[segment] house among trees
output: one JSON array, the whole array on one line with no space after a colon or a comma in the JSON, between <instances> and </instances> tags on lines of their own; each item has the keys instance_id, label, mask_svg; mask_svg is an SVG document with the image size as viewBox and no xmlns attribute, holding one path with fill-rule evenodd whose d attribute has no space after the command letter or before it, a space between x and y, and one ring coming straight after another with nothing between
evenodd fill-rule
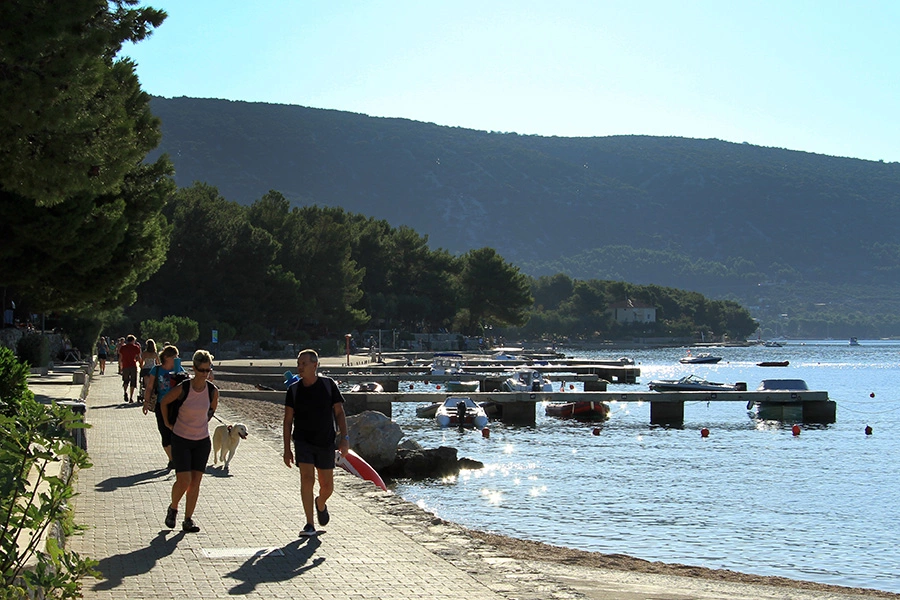
<instances>
[{"instance_id":1,"label":"house among trees","mask_svg":"<svg viewBox=\"0 0 900 600\"><path fill-rule=\"evenodd\" d=\"M656 307L637 301L630 299L626 299L625 301L612 303L608 306L608 311L611 312L614 319L617 323L625 324L636 323L656 323Z\"/></svg>"}]
</instances>

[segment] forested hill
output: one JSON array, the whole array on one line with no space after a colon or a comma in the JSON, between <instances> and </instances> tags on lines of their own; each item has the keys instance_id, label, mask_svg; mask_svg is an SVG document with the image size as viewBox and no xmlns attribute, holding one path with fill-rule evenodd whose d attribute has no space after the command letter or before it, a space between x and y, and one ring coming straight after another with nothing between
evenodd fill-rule
<instances>
[{"instance_id":1,"label":"forested hill","mask_svg":"<svg viewBox=\"0 0 900 600\"><path fill-rule=\"evenodd\" d=\"M692 289L718 297L733 297L764 312L837 312L895 310L900 283L900 165L827 156L711 140L633 136L561 138L485 132L295 106L183 98L153 98L152 111L162 119L163 140L159 150L169 153L176 167L176 180L181 187L201 180L216 186L225 197L247 205L273 188L296 204L338 206L427 233L432 246L458 252L489 245L532 276L563 271L576 278L617 279Z\"/></svg>"}]
</instances>

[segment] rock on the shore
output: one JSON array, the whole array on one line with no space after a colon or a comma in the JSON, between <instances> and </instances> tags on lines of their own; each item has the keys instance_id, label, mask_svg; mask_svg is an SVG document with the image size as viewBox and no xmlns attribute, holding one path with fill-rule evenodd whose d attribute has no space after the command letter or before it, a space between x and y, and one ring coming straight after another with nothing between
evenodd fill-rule
<instances>
[{"instance_id":1,"label":"rock on the shore","mask_svg":"<svg viewBox=\"0 0 900 600\"><path fill-rule=\"evenodd\" d=\"M374 468L380 472L382 468L392 464L396 458L398 443L403 436L403 432L397 424L380 412L374 411L365 411L357 415L347 416L347 422L351 448L363 458Z\"/></svg>"},{"instance_id":2,"label":"rock on the shore","mask_svg":"<svg viewBox=\"0 0 900 600\"><path fill-rule=\"evenodd\" d=\"M397 457L393 464L380 471L382 476L393 479L416 479L437 478L457 475L461 468L470 469L482 468L483 464L478 461L464 458L457 459L457 449L442 446L436 449L424 449L420 448L410 449L401 447L397 451Z\"/></svg>"}]
</instances>

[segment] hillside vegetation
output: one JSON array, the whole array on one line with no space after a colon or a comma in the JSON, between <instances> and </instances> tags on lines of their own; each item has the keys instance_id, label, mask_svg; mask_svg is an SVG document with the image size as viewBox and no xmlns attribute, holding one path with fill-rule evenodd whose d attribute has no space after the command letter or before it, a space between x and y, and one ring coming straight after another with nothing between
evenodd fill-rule
<instances>
[{"instance_id":1,"label":"hillside vegetation","mask_svg":"<svg viewBox=\"0 0 900 600\"><path fill-rule=\"evenodd\" d=\"M711 140L625 136L597 138L554 138L478 131L305 107L184 98L154 98L151 107L162 122L163 141L158 151L170 154L180 187L200 180L216 186L223 197L247 205L276 189L294 205L337 206L427 234L430 246L458 254L488 245L532 277L562 273L577 279L617 280L695 290L712 297L736 300L749 307L773 335L900 335L900 246L896 234L900 220L900 164L849 159Z\"/></svg>"}]
</instances>

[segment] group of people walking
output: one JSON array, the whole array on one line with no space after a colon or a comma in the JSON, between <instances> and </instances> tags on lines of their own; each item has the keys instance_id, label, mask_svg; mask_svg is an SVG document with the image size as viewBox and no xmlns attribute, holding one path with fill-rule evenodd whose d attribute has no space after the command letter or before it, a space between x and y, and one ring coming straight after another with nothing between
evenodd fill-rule
<instances>
[{"instance_id":1,"label":"group of people walking","mask_svg":"<svg viewBox=\"0 0 900 600\"><path fill-rule=\"evenodd\" d=\"M181 499L185 498L182 531L194 533L201 530L192 517L198 502L200 486L212 447L208 424L218 407L219 391L212 382L213 357L207 350L197 350L192 357L192 379L182 366L177 347L167 343L159 353L153 339L148 339L143 350L134 335L128 335L118 344L117 353L123 384L123 398L125 403L134 403L139 369L144 414L154 413L162 446L168 460L166 471L175 470L175 479L164 521L168 528L176 527ZM298 379L286 392L283 426L284 444L283 462L289 467L298 466L300 471L301 498L306 520L299 536L312 536L318 533L313 520L314 513L319 525L325 526L331 518L326 503L334 491L333 476L336 449L345 455L349 450L349 437L341 393L333 379L318 375L318 354L312 349L300 351L297 358ZM105 372L105 362L110 351L108 339L102 338L97 348L101 374ZM319 483L319 494L314 496L316 478Z\"/></svg>"}]
</instances>

